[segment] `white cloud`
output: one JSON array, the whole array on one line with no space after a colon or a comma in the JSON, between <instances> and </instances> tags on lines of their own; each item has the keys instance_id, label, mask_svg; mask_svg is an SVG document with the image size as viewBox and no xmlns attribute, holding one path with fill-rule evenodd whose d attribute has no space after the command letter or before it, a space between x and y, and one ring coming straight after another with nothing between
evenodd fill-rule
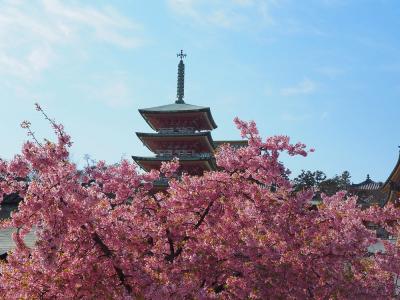
<instances>
[{"instance_id":1,"label":"white cloud","mask_svg":"<svg viewBox=\"0 0 400 300\"><path fill-rule=\"evenodd\" d=\"M127 84L123 81L117 81L109 84L104 87L103 88L99 93L99 97L103 99L106 104L111 107L122 107L129 106L131 103L132 99L131 92Z\"/></svg>"},{"instance_id":2,"label":"white cloud","mask_svg":"<svg viewBox=\"0 0 400 300\"><path fill-rule=\"evenodd\" d=\"M349 1L345 0L322 0L322 4L329 6L336 6L340 5L340 6L344 5Z\"/></svg>"},{"instance_id":3,"label":"white cloud","mask_svg":"<svg viewBox=\"0 0 400 300\"><path fill-rule=\"evenodd\" d=\"M309 94L313 93L316 90L317 86L315 82L307 78L305 79L299 83L293 86L287 87L281 89L281 94L284 96L293 96Z\"/></svg>"},{"instance_id":4,"label":"white cloud","mask_svg":"<svg viewBox=\"0 0 400 300\"><path fill-rule=\"evenodd\" d=\"M28 80L32 80L40 75L42 71L48 69L58 57L59 50L64 46L79 48L89 41L95 40L116 46L130 48L140 46L143 40L139 37L140 26L126 18L110 7L101 8L86 6L80 2L63 2L56 0L43 0L21 1L10 0L0 3L0 72Z\"/></svg>"},{"instance_id":5,"label":"white cloud","mask_svg":"<svg viewBox=\"0 0 400 300\"><path fill-rule=\"evenodd\" d=\"M32 49L27 58L28 63L31 67L33 71L35 71L39 72L49 67L50 62L54 57L55 55L53 50L48 46L41 46L43 47L39 47Z\"/></svg>"},{"instance_id":6,"label":"white cloud","mask_svg":"<svg viewBox=\"0 0 400 300\"><path fill-rule=\"evenodd\" d=\"M170 10L179 20L190 26L230 29L247 31L252 33L267 30L267 32L263 32L263 39L266 36L270 37L272 33L295 35L327 35L320 28L299 20L293 17L290 8L296 6L299 1L285 0L165 0Z\"/></svg>"},{"instance_id":7,"label":"white cloud","mask_svg":"<svg viewBox=\"0 0 400 300\"><path fill-rule=\"evenodd\" d=\"M329 113L326 111L325 111L320 114L320 118L321 120L325 120L329 117Z\"/></svg>"},{"instance_id":8,"label":"white cloud","mask_svg":"<svg viewBox=\"0 0 400 300\"><path fill-rule=\"evenodd\" d=\"M340 76L346 73L348 71L343 68L337 67L322 67L317 70L317 71L323 75L324 75L330 78L335 78Z\"/></svg>"},{"instance_id":9,"label":"white cloud","mask_svg":"<svg viewBox=\"0 0 400 300\"><path fill-rule=\"evenodd\" d=\"M258 25L261 23L265 23L269 25L275 23L271 14L271 7L275 6L282 0L167 0L168 5L172 12L178 16L189 19L193 23L204 25L208 25L225 28L232 28L253 22ZM258 16L256 21L252 15L253 14Z\"/></svg>"},{"instance_id":10,"label":"white cloud","mask_svg":"<svg viewBox=\"0 0 400 300\"><path fill-rule=\"evenodd\" d=\"M134 102L135 97L132 86L133 84L129 79L128 73L117 71L115 72L111 72L106 75L102 74L96 74L86 79L86 81L81 83L76 86L81 91L82 97L85 101L93 101L102 103L111 108L119 108L130 107Z\"/></svg>"},{"instance_id":11,"label":"white cloud","mask_svg":"<svg viewBox=\"0 0 400 300\"><path fill-rule=\"evenodd\" d=\"M288 112L286 112L281 115L281 119L284 121L291 122L297 122L304 121L311 118L311 115L309 114L295 114Z\"/></svg>"},{"instance_id":12,"label":"white cloud","mask_svg":"<svg viewBox=\"0 0 400 300\"><path fill-rule=\"evenodd\" d=\"M110 7L101 10L96 8L79 6L74 7L63 5L59 0L43 0L43 6L48 13L64 21L58 23L60 29L67 34L71 33L71 29L77 26L84 26L93 31L98 39L123 47L134 47L140 45L141 41L124 32L126 30L138 29L139 26L128 19L121 15ZM68 29L68 24L71 25Z\"/></svg>"},{"instance_id":13,"label":"white cloud","mask_svg":"<svg viewBox=\"0 0 400 300\"><path fill-rule=\"evenodd\" d=\"M313 113L299 113L285 112L281 114L281 118L283 121L292 122L300 122L312 119L315 120L319 118L322 121L326 121L329 117L329 113L326 111L324 111L320 113L315 112Z\"/></svg>"},{"instance_id":14,"label":"white cloud","mask_svg":"<svg viewBox=\"0 0 400 300\"><path fill-rule=\"evenodd\" d=\"M233 3L243 6L248 6L253 5L255 1L253 0L232 0L233 2Z\"/></svg>"},{"instance_id":15,"label":"white cloud","mask_svg":"<svg viewBox=\"0 0 400 300\"><path fill-rule=\"evenodd\" d=\"M400 72L400 63L398 62L393 62L389 64L384 64L379 66L378 68L380 71L387 72Z\"/></svg>"}]
</instances>

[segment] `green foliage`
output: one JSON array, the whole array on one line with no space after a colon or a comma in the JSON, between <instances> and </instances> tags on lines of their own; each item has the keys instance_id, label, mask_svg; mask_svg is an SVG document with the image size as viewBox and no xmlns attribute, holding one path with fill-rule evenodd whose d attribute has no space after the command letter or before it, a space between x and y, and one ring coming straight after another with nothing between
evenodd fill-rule
<instances>
[{"instance_id":1,"label":"green foliage","mask_svg":"<svg viewBox=\"0 0 400 300\"><path fill-rule=\"evenodd\" d=\"M326 174L323 171L317 170L313 172L309 170L308 171L302 170L301 174L296 177L293 181L295 191L298 191L306 189L314 189L316 192L316 198L320 198L320 194L323 193L330 196L341 190L346 190L350 184L350 179L351 177L349 172L345 171L340 175L336 175L331 178L327 178Z\"/></svg>"}]
</instances>

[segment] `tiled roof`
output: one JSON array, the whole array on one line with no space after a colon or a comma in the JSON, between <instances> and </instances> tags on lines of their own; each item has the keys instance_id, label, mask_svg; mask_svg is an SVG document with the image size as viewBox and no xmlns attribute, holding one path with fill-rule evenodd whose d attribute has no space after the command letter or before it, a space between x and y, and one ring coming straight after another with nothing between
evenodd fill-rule
<instances>
[{"instance_id":1,"label":"tiled roof","mask_svg":"<svg viewBox=\"0 0 400 300\"><path fill-rule=\"evenodd\" d=\"M139 110L139 111L146 112L178 112L185 111L183 112L194 111L200 111L207 110L210 108L184 103L174 103L172 104L164 105L155 107L140 109Z\"/></svg>"},{"instance_id":2,"label":"tiled roof","mask_svg":"<svg viewBox=\"0 0 400 300\"><path fill-rule=\"evenodd\" d=\"M148 121L145 116L147 114L158 114L179 113L185 113L202 112L206 113L209 120L214 130L217 126L213 118L209 107L206 107L200 106L184 103L174 103L172 104L164 105L155 107L140 109L139 108L139 112L145 119L148 123ZM150 126L152 126L151 123Z\"/></svg>"},{"instance_id":3,"label":"tiled roof","mask_svg":"<svg viewBox=\"0 0 400 300\"><path fill-rule=\"evenodd\" d=\"M369 191L379 190L382 185L382 182L376 182L370 179L369 175L367 175L367 179L364 181L360 183L356 184L352 184L350 187L350 189L356 190L360 190Z\"/></svg>"}]
</instances>

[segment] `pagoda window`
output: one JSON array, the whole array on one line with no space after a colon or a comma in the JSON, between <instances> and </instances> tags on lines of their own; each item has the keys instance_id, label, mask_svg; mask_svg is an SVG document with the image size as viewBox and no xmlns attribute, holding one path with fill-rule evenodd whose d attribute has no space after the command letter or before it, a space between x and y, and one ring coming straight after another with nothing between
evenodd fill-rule
<instances>
[{"instance_id":1,"label":"pagoda window","mask_svg":"<svg viewBox=\"0 0 400 300\"><path fill-rule=\"evenodd\" d=\"M159 131L159 133L167 134L171 134L174 133L174 128L160 128Z\"/></svg>"},{"instance_id":2,"label":"pagoda window","mask_svg":"<svg viewBox=\"0 0 400 300\"><path fill-rule=\"evenodd\" d=\"M168 149L169 150L162 149L164 150L155 150L157 157L162 157L181 156L192 156L209 157L212 155L209 153L203 152L205 153L197 153L193 150L189 149L176 149L172 150Z\"/></svg>"},{"instance_id":3,"label":"pagoda window","mask_svg":"<svg viewBox=\"0 0 400 300\"><path fill-rule=\"evenodd\" d=\"M175 150L174 153L175 154L179 156L193 156L193 154L194 154L192 150Z\"/></svg>"},{"instance_id":4,"label":"pagoda window","mask_svg":"<svg viewBox=\"0 0 400 300\"><path fill-rule=\"evenodd\" d=\"M156 150L155 152L157 156L172 156L173 152L172 150Z\"/></svg>"},{"instance_id":5,"label":"pagoda window","mask_svg":"<svg viewBox=\"0 0 400 300\"><path fill-rule=\"evenodd\" d=\"M195 132L195 128L191 127L179 127L181 128L176 128L176 131L179 133L191 133Z\"/></svg>"},{"instance_id":6,"label":"pagoda window","mask_svg":"<svg viewBox=\"0 0 400 300\"><path fill-rule=\"evenodd\" d=\"M201 153L197 153L197 155L203 158L208 158L212 156L211 153L205 152Z\"/></svg>"},{"instance_id":7,"label":"pagoda window","mask_svg":"<svg viewBox=\"0 0 400 300\"><path fill-rule=\"evenodd\" d=\"M195 128L193 127L174 127L176 128L170 127L166 127L164 128L160 128L158 132L162 134L182 134L193 133L195 132Z\"/></svg>"}]
</instances>

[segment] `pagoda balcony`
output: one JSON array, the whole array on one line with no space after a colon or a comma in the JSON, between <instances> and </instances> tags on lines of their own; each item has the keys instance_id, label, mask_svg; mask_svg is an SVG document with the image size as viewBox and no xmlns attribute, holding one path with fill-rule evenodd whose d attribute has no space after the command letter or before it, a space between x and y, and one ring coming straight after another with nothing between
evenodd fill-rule
<instances>
[{"instance_id":1,"label":"pagoda balcony","mask_svg":"<svg viewBox=\"0 0 400 300\"><path fill-rule=\"evenodd\" d=\"M211 158L213 157L212 153L206 153L208 152L200 153L191 153L190 151L184 150L164 150L160 151L156 151L156 157L161 158L171 159L175 157L182 158Z\"/></svg>"},{"instance_id":2,"label":"pagoda balcony","mask_svg":"<svg viewBox=\"0 0 400 300\"><path fill-rule=\"evenodd\" d=\"M192 127L189 127L185 128L160 128L158 131L159 134L168 135L178 135L183 134L181 135L192 134L197 132L199 131Z\"/></svg>"}]
</instances>

